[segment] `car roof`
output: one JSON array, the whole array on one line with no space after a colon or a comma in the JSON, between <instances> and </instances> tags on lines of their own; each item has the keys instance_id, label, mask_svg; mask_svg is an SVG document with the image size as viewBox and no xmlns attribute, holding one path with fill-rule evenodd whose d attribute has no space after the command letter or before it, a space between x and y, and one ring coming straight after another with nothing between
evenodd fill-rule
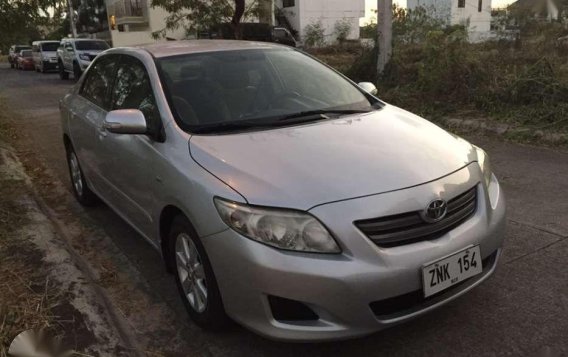
<instances>
[{"instance_id":1,"label":"car roof","mask_svg":"<svg viewBox=\"0 0 568 357\"><path fill-rule=\"evenodd\" d=\"M58 43L61 41L53 40L40 40L38 41L34 41L33 40L32 45L36 44L49 43Z\"/></svg>"},{"instance_id":2,"label":"car roof","mask_svg":"<svg viewBox=\"0 0 568 357\"><path fill-rule=\"evenodd\" d=\"M289 47L263 42L242 41L232 40L183 40L181 41L173 41L147 45L136 46L135 48L146 50L156 58L166 57L186 54L210 52L227 51L237 50L256 49L283 48L287 48Z\"/></svg>"},{"instance_id":3,"label":"car roof","mask_svg":"<svg viewBox=\"0 0 568 357\"><path fill-rule=\"evenodd\" d=\"M84 41L99 41L106 42L106 41L102 39L98 39L82 38L63 38L61 41L61 42L66 41L73 41L77 42Z\"/></svg>"}]
</instances>

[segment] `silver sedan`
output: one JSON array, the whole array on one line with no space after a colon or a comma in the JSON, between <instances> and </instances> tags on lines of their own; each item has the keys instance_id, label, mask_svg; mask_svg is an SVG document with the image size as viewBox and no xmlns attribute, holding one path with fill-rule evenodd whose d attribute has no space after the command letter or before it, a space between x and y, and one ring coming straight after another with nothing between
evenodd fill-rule
<instances>
[{"instance_id":1,"label":"silver sedan","mask_svg":"<svg viewBox=\"0 0 568 357\"><path fill-rule=\"evenodd\" d=\"M499 260L505 229L505 199L485 151L421 118L377 99L375 87L369 83L356 84L334 70L295 49L270 44L219 40L178 42L135 48L110 49L97 57L70 93L61 100L61 119L74 195L84 206L104 201L162 253L167 269L172 272L190 317L200 326L217 330L231 320L269 338L297 341L315 341L363 336L431 311L468 291L490 277Z\"/></svg>"}]
</instances>

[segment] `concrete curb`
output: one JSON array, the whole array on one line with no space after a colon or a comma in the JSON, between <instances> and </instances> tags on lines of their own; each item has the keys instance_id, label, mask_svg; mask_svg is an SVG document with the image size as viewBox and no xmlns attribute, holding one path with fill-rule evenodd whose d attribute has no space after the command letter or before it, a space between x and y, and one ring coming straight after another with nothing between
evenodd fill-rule
<instances>
[{"instance_id":1,"label":"concrete curb","mask_svg":"<svg viewBox=\"0 0 568 357\"><path fill-rule=\"evenodd\" d=\"M54 275L55 280L60 281L63 288L74 296L73 301L77 304L76 308L90 321L89 326L99 332L106 341L99 341L104 353L104 348L109 348L113 339L130 356L146 356L143 352L127 323L115 309L107 293L96 282L96 274L90 266L72 246L65 225L55 215L52 210L40 196L13 149L5 143L0 141L0 179L4 177L21 182L27 192L22 202L32 219L31 227L22 227L21 229L29 229L31 237L35 237L36 246L44 253L46 262L52 261L56 266L48 271L48 275Z\"/></svg>"}]
</instances>

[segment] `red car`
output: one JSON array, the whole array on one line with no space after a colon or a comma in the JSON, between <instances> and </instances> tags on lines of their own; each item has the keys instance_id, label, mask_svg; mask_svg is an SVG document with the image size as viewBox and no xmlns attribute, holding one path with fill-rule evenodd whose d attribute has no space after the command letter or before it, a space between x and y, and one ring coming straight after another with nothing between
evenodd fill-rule
<instances>
[{"instance_id":1,"label":"red car","mask_svg":"<svg viewBox=\"0 0 568 357\"><path fill-rule=\"evenodd\" d=\"M23 50L17 55L16 64L16 68L26 70L32 70L35 68L34 65L32 53L32 50Z\"/></svg>"}]
</instances>

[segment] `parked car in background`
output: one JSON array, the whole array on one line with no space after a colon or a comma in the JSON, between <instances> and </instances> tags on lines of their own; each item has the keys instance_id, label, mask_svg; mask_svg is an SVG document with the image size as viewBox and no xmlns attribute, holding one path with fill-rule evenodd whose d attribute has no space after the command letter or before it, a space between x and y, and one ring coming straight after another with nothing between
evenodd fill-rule
<instances>
[{"instance_id":1,"label":"parked car in background","mask_svg":"<svg viewBox=\"0 0 568 357\"><path fill-rule=\"evenodd\" d=\"M10 64L11 68L15 68L17 64L17 57L20 53L23 50L27 50L31 49L31 46L25 45L12 45L9 49L8 60Z\"/></svg>"},{"instance_id":2,"label":"parked car in background","mask_svg":"<svg viewBox=\"0 0 568 357\"><path fill-rule=\"evenodd\" d=\"M16 61L17 61L16 67L19 69L26 70L32 70L34 69L34 65L32 51L31 49L29 50L22 50L17 57Z\"/></svg>"},{"instance_id":3,"label":"parked car in background","mask_svg":"<svg viewBox=\"0 0 568 357\"><path fill-rule=\"evenodd\" d=\"M49 70L57 70L57 49L60 43L59 41L34 41L32 44L32 51L35 70L44 73Z\"/></svg>"},{"instance_id":4,"label":"parked car in background","mask_svg":"<svg viewBox=\"0 0 568 357\"><path fill-rule=\"evenodd\" d=\"M60 104L63 135L73 191L80 204L91 205L100 197L162 254L168 268L174 275L183 301L191 318L203 328L220 328L230 317L255 332L276 339L302 341L341 339L364 335L407 321L448 303L486 280L494 271L500 257L506 221L504 196L484 151L428 121L377 99L374 84L353 82L331 68L293 48L258 42L200 40L158 44L137 48L115 48L100 55Z\"/></svg>"},{"instance_id":5,"label":"parked car in background","mask_svg":"<svg viewBox=\"0 0 568 357\"><path fill-rule=\"evenodd\" d=\"M73 73L75 80L79 79L82 73L89 65L94 58L101 52L110 48L107 42L103 40L91 39L80 39L66 38L61 41L57 51L57 60L59 73L61 79L69 79L69 73Z\"/></svg>"},{"instance_id":6,"label":"parked car in background","mask_svg":"<svg viewBox=\"0 0 568 357\"><path fill-rule=\"evenodd\" d=\"M267 42L271 42L286 45L292 47L297 47L297 43L294 37L289 30L283 27L273 27L268 24L262 23L243 23L239 25L242 33L242 40ZM202 39L235 39L235 33L233 25L229 23L224 23L212 27L208 32L201 32L199 36Z\"/></svg>"}]
</instances>

